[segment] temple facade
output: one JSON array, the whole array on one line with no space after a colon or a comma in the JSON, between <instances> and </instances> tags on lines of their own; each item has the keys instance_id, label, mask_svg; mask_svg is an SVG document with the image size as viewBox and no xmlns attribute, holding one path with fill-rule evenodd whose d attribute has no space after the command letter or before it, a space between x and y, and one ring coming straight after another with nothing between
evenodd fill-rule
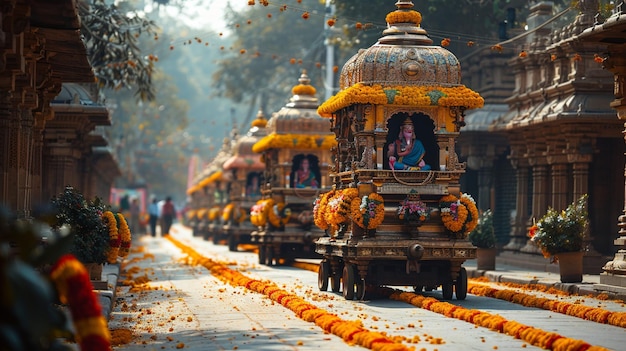
<instances>
[{"instance_id":1,"label":"temple facade","mask_svg":"<svg viewBox=\"0 0 626 351\"><path fill-rule=\"evenodd\" d=\"M52 196L61 192L66 185L73 186L88 198L96 196L107 197L110 186L119 173L117 165L106 148L107 142L97 130L98 126L105 126L111 123L105 108L97 103L93 89L95 80L79 30L80 26L76 1L67 0L51 2L42 0L26 1L2 1L0 11L1 32L0 46L0 203L21 217L30 217L33 209L39 204L48 202Z\"/></svg>"},{"instance_id":2,"label":"temple facade","mask_svg":"<svg viewBox=\"0 0 626 351\"><path fill-rule=\"evenodd\" d=\"M500 261L538 269L556 270L527 237L528 228L551 207L560 211L583 194L589 194L589 208L590 224L586 239L585 272L597 274L616 250L613 242L619 231L617 217L624 212L624 192L620 190L624 185L624 173L621 169L624 161L623 121L617 118L619 101L614 93L619 91L619 80L606 68L607 43L590 38L586 31L598 25L599 1L579 1L576 15L571 22L562 26L551 24L556 18L550 1L533 4L528 20L528 30L509 41L516 48L507 54L490 51L479 52L469 60L476 61L466 78L486 98L485 109L467 115L468 125L459 141L460 155L467 160L469 170L464 182L465 190L476 195L480 209L492 208L500 246ZM613 16L620 16L622 5L617 5Z\"/></svg>"}]
</instances>

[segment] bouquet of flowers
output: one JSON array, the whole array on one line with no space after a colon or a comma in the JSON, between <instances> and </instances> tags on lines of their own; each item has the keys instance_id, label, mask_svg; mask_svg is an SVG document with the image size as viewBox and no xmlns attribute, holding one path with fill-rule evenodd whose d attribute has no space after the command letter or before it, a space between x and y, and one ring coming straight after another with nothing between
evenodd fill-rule
<instances>
[{"instance_id":1,"label":"bouquet of flowers","mask_svg":"<svg viewBox=\"0 0 626 351\"><path fill-rule=\"evenodd\" d=\"M423 222L429 219L430 215L430 209L424 202L420 200L419 195L415 194L409 194L399 205L397 210L398 218L403 221L408 223L413 222Z\"/></svg>"},{"instance_id":2,"label":"bouquet of flowers","mask_svg":"<svg viewBox=\"0 0 626 351\"><path fill-rule=\"evenodd\" d=\"M584 237L588 223L587 204L588 195L584 194L578 200L573 202L564 210L559 212L552 208L549 208L545 215L535 224L530 229L528 235L531 239L531 241L537 244L546 258L553 256L559 253L582 251L583 247Z\"/></svg>"}]
</instances>

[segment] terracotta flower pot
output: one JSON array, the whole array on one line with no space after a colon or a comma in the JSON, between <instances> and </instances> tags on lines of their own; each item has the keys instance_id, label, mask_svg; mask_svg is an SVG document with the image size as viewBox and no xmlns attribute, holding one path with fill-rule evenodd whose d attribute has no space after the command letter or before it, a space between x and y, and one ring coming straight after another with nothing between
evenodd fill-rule
<instances>
[{"instance_id":1,"label":"terracotta flower pot","mask_svg":"<svg viewBox=\"0 0 626 351\"><path fill-rule=\"evenodd\" d=\"M496 258L497 250L496 248L477 248L477 270L495 270L495 262Z\"/></svg>"},{"instance_id":2,"label":"terracotta flower pot","mask_svg":"<svg viewBox=\"0 0 626 351\"><path fill-rule=\"evenodd\" d=\"M563 253L559 253L555 255L558 259L561 281L563 283L573 283L582 282L583 262L583 252L567 252Z\"/></svg>"}]
</instances>

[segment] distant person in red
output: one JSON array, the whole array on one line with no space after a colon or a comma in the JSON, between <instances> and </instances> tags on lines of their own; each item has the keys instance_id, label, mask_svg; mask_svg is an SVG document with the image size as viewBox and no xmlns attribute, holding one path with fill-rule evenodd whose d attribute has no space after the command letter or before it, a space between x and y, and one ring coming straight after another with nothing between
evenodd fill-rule
<instances>
[{"instance_id":1,"label":"distant person in red","mask_svg":"<svg viewBox=\"0 0 626 351\"><path fill-rule=\"evenodd\" d=\"M172 202L172 198L168 196L165 201L162 207L161 213L162 225L163 225L162 230L162 236L168 235L173 221L176 216L176 210Z\"/></svg>"}]
</instances>

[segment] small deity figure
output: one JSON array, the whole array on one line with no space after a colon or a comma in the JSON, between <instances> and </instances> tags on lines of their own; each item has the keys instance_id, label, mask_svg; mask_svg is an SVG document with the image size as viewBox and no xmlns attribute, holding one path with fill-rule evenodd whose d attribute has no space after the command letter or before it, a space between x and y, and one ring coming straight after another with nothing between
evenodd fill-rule
<instances>
[{"instance_id":1,"label":"small deity figure","mask_svg":"<svg viewBox=\"0 0 626 351\"><path fill-rule=\"evenodd\" d=\"M401 126L399 134L396 140L389 144L388 148L389 164L391 169L400 170L431 170L430 166L426 164L423 158L425 154L425 149L421 141L416 139L413 122L408 116Z\"/></svg>"},{"instance_id":2,"label":"small deity figure","mask_svg":"<svg viewBox=\"0 0 626 351\"><path fill-rule=\"evenodd\" d=\"M318 188L319 186L315 173L310 169L310 162L308 158L304 157L300 162L299 168L294 172L294 180L295 188L304 188L309 187L314 188Z\"/></svg>"}]
</instances>

